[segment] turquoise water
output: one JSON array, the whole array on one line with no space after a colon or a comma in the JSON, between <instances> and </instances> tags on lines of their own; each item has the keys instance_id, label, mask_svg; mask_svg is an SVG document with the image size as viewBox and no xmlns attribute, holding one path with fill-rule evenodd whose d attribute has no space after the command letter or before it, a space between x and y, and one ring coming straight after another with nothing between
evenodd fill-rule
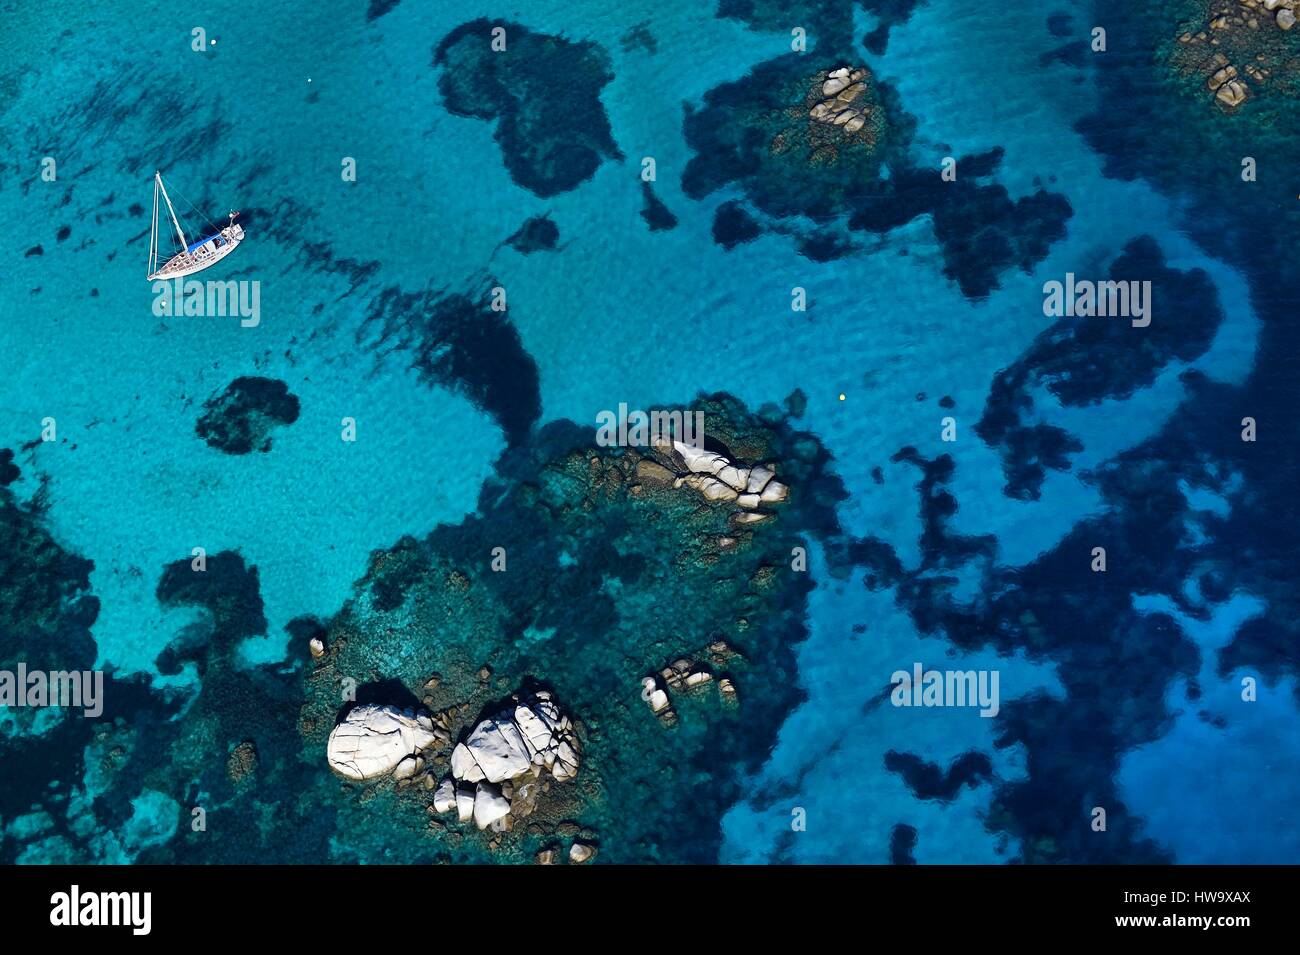
<instances>
[{"instance_id":1,"label":"turquoise water","mask_svg":"<svg viewBox=\"0 0 1300 955\"><path fill-rule=\"evenodd\" d=\"M693 150L682 134L683 107L789 50L789 34L715 16L710 4L532 2L496 9L406 1L371 22L363 4L216 3L199 10L10 1L0 63L0 137L8 147L0 198L6 233L0 264L0 447L17 450L17 500L43 491L47 529L64 550L91 560L96 664L185 698L202 684L194 664L162 674L157 654L207 612L158 600L160 570L193 551L238 551L257 571L266 625L237 649L243 667L297 659L284 628L305 614L328 620L351 598L373 551L470 517L509 440L492 414L457 387L422 380L408 351L379 343L370 305L389 287L409 293L504 286L519 344L538 370L539 427L566 419L588 428L602 408L680 406L700 395L725 391L752 409L802 390L808 403L797 427L816 436L848 494L836 511L843 539L878 538L909 568L925 558L916 466L892 456L903 447L954 463L946 489L960 504L947 533L994 540L988 562L1009 576L1057 549L1081 523L1116 511L1090 472L1162 435L1184 413L1190 368L1224 389L1245 386L1256 364L1266 287L1189 230L1186 200L1149 181L1108 178L1104 158L1075 127L1103 98L1093 70L1040 59L1065 42L1046 27L1052 4L1010 3L993 16L955 0L928 0L866 61L917 123L909 156L919 168L1001 147L1004 158L990 178L1016 199L1045 188L1069 201L1067 230L1029 270L1003 269L991 294L973 300L942 272L944 252L927 215L862 242L857 253L818 264L775 229L728 252L711 236L716 208L745 194L734 184L695 200L681 186ZM993 643L977 649L922 631L894 588L864 588L862 567L831 560L815 540L796 684L802 694L717 826L722 861L890 862L893 826L917 830L916 862L1003 862L1023 853L1022 830L993 818L994 790L1032 778L1025 744L971 710L907 710L870 705L897 668L999 669L1003 702L1069 698L1052 652ZM1245 587L1205 620L1173 617L1204 658L1193 672L1203 696L1189 704L1182 675L1169 685L1166 724L1117 741L1116 793L1141 836L1178 861L1295 861L1300 844L1282 814L1296 797L1295 677L1280 681L1241 719L1234 693L1241 674L1211 662L1270 596ZM1067 430L1083 445L1067 470L1049 470L1035 500L1007 496L1000 452L975 433L994 373L1013 365L1043 331L1042 282L1073 272L1098 271L1139 235L1154 238L1171 269L1206 271L1223 313L1209 348L1190 361L1169 361L1133 396L1068 407L1040 387L1036 419ZM490 123L445 109L431 50L454 28L480 14L597 45L613 77L598 94L619 152L577 187L545 199L513 182ZM226 277L261 281L261 324L245 329L235 317L156 318L144 277L153 169L215 217L229 208L249 209L247 240L222 267ZM34 794L29 813L0 818L18 858L120 861L167 841L186 820L177 798L142 785L114 836L68 837ZM229 456L195 438L194 423L207 399L243 374L283 380L302 405L299 420L275 431L270 452ZM893 750L945 767L968 751L988 754L992 772L948 798L924 798L885 762ZM502 243L529 217L545 214L559 227L558 251L524 254ZM642 158L656 160L655 194L679 220L675 229L651 232L640 219ZM110 782L89 774L61 781L69 819ZM989 582L970 561L952 569L958 600L975 600ZM1130 594L1140 613L1162 605L1162 580ZM50 416L59 438L25 450ZM855 44L877 21L854 8ZM807 829L790 836L791 808L807 810ZM653 36L653 49L625 39L639 23ZM807 289L809 311L790 311L793 287ZM214 42L201 54L189 48L196 25ZM1205 831L1229 805L1240 824ZM39 180L42 157L57 161L57 181ZM1228 772L1246 753L1261 755L1251 772ZM1067 40L1078 41L1090 19L1078 13ZM940 438L945 416L956 418L957 441ZM344 157L356 159L356 182L339 176ZM1226 730L1192 711L1231 715ZM358 440L340 438L350 416Z\"/></svg>"}]
</instances>

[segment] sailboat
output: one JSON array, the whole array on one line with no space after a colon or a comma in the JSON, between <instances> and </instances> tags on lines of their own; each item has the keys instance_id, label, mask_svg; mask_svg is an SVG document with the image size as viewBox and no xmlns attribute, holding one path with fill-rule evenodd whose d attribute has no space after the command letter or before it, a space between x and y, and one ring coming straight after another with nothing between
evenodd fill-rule
<instances>
[{"instance_id":1,"label":"sailboat","mask_svg":"<svg viewBox=\"0 0 1300 955\"><path fill-rule=\"evenodd\" d=\"M231 253L244 237L243 227L235 223L238 212L229 212L229 224L219 229L205 218L212 234L192 242L186 236L159 172L154 173L154 204L147 280L167 280L191 275L212 266ZM159 231L166 232L165 225L160 228L160 195L180 244L180 251L176 252L159 268Z\"/></svg>"}]
</instances>

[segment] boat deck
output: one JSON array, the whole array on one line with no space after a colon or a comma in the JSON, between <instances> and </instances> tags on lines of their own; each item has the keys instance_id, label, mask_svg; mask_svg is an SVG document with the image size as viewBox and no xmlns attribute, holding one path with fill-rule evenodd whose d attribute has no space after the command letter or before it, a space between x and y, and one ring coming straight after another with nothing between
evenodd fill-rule
<instances>
[{"instance_id":1,"label":"boat deck","mask_svg":"<svg viewBox=\"0 0 1300 955\"><path fill-rule=\"evenodd\" d=\"M148 280L180 278L203 270L219 261L231 252L245 238L242 226L232 225L178 253L166 262L160 269L148 276Z\"/></svg>"}]
</instances>

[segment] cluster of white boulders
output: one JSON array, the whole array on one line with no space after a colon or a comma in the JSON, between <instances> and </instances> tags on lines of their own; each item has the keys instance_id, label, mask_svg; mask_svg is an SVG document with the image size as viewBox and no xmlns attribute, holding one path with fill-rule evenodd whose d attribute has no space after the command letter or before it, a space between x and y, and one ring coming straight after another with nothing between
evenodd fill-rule
<instances>
[{"instance_id":1,"label":"cluster of white boulders","mask_svg":"<svg viewBox=\"0 0 1300 955\"><path fill-rule=\"evenodd\" d=\"M761 466L751 468L737 467L725 456L676 440L662 439L655 444L659 451L666 453L671 449L674 459L681 461L686 473L676 476L673 486L679 488L683 486L690 487L711 502L736 503L745 512L737 515L736 520L740 523L751 523L763 520L767 515L758 512L761 505L779 503L788 499L789 487L775 479L774 471Z\"/></svg>"},{"instance_id":2,"label":"cluster of white boulders","mask_svg":"<svg viewBox=\"0 0 1300 955\"><path fill-rule=\"evenodd\" d=\"M366 780L391 774L398 780L412 778L424 769L422 752L442 742L448 742L451 737L433 723L431 717L409 708L375 704L363 704L352 708L330 734L327 745L327 757L330 768L349 779Z\"/></svg>"},{"instance_id":3,"label":"cluster of white boulders","mask_svg":"<svg viewBox=\"0 0 1300 955\"><path fill-rule=\"evenodd\" d=\"M642 682L643 690L642 695L654 713L667 725L676 721L676 715L672 707L668 691L683 692L704 688L716 682L714 673L704 664L689 658L681 658L661 670L657 676L646 676ZM716 680L720 696L724 703L733 704L737 702L737 694L733 681L728 677L721 677ZM724 642L718 641L708 647L712 660L719 665L736 653Z\"/></svg>"},{"instance_id":4,"label":"cluster of white boulders","mask_svg":"<svg viewBox=\"0 0 1300 955\"><path fill-rule=\"evenodd\" d=\"M1239 0L1235 5L1229 0L1224 0L1218 10L1212 14L1206 29L1194 33L1188 32L1179 37L1179 42L1193 47L1202 44L1219 48L1222 32L1232 30L1259 30L1261 21L1271 21L1283 31L1290 31L1296 24L1300 0ZM1247 100L1250 90L1247 78L1263 86L1270 75L1269 71L1255 63L1248 63L1241 71L1221 52L1216 52L1206 64L1207 75L1206 86L1214 94L1216 101L1228 110L1234 109Z\"/></svg>"},{"instance_id":5,"label":"cluster of white boulders","mask_svg":"<svg viewBox=\"0 0 1300 955\"><path fill-rule=\"evenodd\" d=\"M847 133L854 133L863 128L867 121L870 109L863 97L867 89L866 80L868 74L865 69L842 67L828 72L821 81L820 94L823 98L812 107L809 117L816 122L832 125L842 126Z\"/></svg>"},{"instance_id":6,"label":"cluster of white boulders","mask_svg":"<svg viewBox=\"0 0 1300 955\"><path fill-rule=\"evenodd\" d=\"M558 783L574 778L580 763L579 743L570 718L561 713L548 691L540 690L535 693L513 696L514 705L480 722L463 742L456 745L451 754L451 775L441 782L434 794L433 811L440 813L456 812L461 822L473 820L478 829L508 830L511 817L521 817L532 813L543 774L548 772Z\"/></svg>"}]
</instances>

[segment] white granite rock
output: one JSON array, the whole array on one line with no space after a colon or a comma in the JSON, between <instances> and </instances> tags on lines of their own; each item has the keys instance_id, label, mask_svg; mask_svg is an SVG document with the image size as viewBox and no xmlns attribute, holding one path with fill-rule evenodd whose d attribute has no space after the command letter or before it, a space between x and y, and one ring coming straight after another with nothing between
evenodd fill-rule
<instances>
[{"instance_id":1,"label":"white granite rock","mask_svg":"<svg viewBox=\"0 0 1300 955\"><path fill-rule=\"evenodd\" d=\"M480 830L485 829L494 822L506 816L510 811L511 805L509 800L504 797L496 786L486 783L479 783L476 789L473 804L473 817L475 824Z\"/></svg>"},{"instance_id":2,"label":"white granite rock","mask_svg":"<svg viewBox=\"0 0 1300 955\"><path fill-rule=\"evenodd\" d=\"M433 799L433 805L436 812L445 813L455 810L457 801L455 782L449 777L443 780L435 792Z\"/></svg>"},{"instance_id":3,"label":"white granite rock","mask_svg":"<svg viewBox=\"0 0 1300 955\"><path fill-rule=\"evenodd\" d=\"M721 468L716 474L716 478L738 492L742 492L746 490L749 474L749 469L739 469L729 464Z\"/></svg>"},{"instance_id":4,"label":"white granite rock","mask_svg":"<svg viewBox=\"0 0 1300 955\"><path fill-rule=\"evenodd\" d=\"M842 78L833 76L825 81L822 86L822 92L823 96L834 96L849 85L847 75Z\"/></svg>"},{"instance_id":5,"label":"white granite rock","mask_svg":"<svg viewBox=\"0 0 1300 955\"><path fill-rule=\"evenodd\" d=\"M472 820L476 801L476 794L474 788L462 785L458 785L455 791L455 803L459 821L463 823Z\"/></svg>"},{"instance_id":6,"label":"white granite rock","mask_svg":"<svg viewBox=\"0 0 1300 955\"><path fill-rule=\"evenodd\" d=\"M687 687L691 688L703 685L712 681L712 674L706 670L699 670L690 673L685 677L684 682Z\"/></svg>"},{"instance_id":7,"label":"white granite rock","mask_svg":"<svg viewBox=\"0 0 1300 955\"><path fill-rule=\"evenodd\" d=\"M749 473L749 479L744 490L749 493L760 493L769 481L774 477L774 473L770 470L757 465Z\"/></svg>"},{"instance_id":8,"label":"white granite rock","mask_svg":"<svg viewBox=\"0 0 1300 955\"><path fill-rule=\"evenodd\" d=\"M457 745L452 754L452 773L459 779L469 782L499 782L516 777L527 771L532 763L532 756L518 727L510 720L489 718L478 725L464 743Z\"/></svg>"},{"instance_id":9,"label":"white granite rock","mask_svg":"<svg viewBox=\"0 0 1300 955\"><path fill-rule=\"evenodd\" d=\"M516 707L514 713L514 721L521 734L530 758L534 759L540 754L544 754L554 747L554 732L560 721L560 714L554 704L547 699L536 703L532 708L522 705Z\"/></svg>"},{"instance_id":10,"label":"white granite rock","mask_svg":"<svg viewBox=\"0 0 1300 955\"><path fill-rule=\"evenodd\" d=\"M393 770L392 775L395 780L401 780L413 778L424 768L424 759L416 754L403 758Z\"/></svg>"},{"instance_id":11,"label":"white granite rock","mask_svg":"<svg viewBox=\"0 0 1300 955\"><path fill-rule=\"evenodd\" d=\"M657 715L669 707L670 701L665 691L659 688L653 677L645 677L643 681L643 696L651 708L653 713Z\"/></svg>"},{"instance_id":12,"label":"white granite rock","mask_svg":"<svg viewBox=\"0 0 1300 955\"><path fill-rule=\"evenodd\" d=\"M567 740L561 740L556 748L554 758L549 768L557 781L563 782L576 776L580 760L577 751Z\"/></svg>"},{"instance_id":13,"label":"white granite rock","mask_svg":"<svg viewBox=\"0 0 1300 955\"><path fill-rule=\"evenodd\" d=\"M752 468L735 467L725 456L678 441L673 441L672 448L684 463L688 472L674 482L675 487L687 486L697 491L709 501L720 502L736 502L746 510L756 510L764 503L780 503L788 498L788 488L774 478L774 474L770 469L759 466ZM852 111L848 110L835 117L835 122L849 122L852 118Z\"/></svg>"},{"instance_id":14,"label":"white granite rock","mask_svg":"<svg viewBox=\"0 0 1300 955\"><path fill-rule=\"evenodd\" d=\"M480 722L465 741L453 750L451 761L452 776L458 780L471 783L497 783L516 779L530 772L536 775L544 768L552 771L558 780L570 778L578 771L579 759L571 721L561 713L546 691L540 691L535 696L517 701L514 707Z\"/></svg>"},{"instance_id":15,"label":"white granite rock","mask_svg":"<svg viewBox=\"0 0 1300 955\"><path fill-rule=\"evenodd\" d=\"M684 462L689 472L694 473L702 473L712 475L730 463L727 459L718 453L706 451L700 447L674 440L671 445Z\"/></svg>"},{"instance_id":16,"label":"white granite rock","mask_svg":"<svg viewBox=\"0 0 1300 955\"><path fill-rule=\"evenodd\" d=\"M327 758L331 769L350 779L363 780L385 775L393 771L406 759L433 745L436 741L433 723L427 715L417 715L414 710L375 704L363 704L353 708L331 732L327 744Z\"/></svg>"},{"instance_id":17,"label":"white granite rock","mask_svg":"<svg viewBox=\"0 0 1300 955\"><path fill-rule=\"evenodd\" d=\"M698 491L708 500L715 501L734 501L738 496L736 491L722 482L712 477L701 474L690 474L680 479L681 483Z\"/></svg>"}]
</instances>

